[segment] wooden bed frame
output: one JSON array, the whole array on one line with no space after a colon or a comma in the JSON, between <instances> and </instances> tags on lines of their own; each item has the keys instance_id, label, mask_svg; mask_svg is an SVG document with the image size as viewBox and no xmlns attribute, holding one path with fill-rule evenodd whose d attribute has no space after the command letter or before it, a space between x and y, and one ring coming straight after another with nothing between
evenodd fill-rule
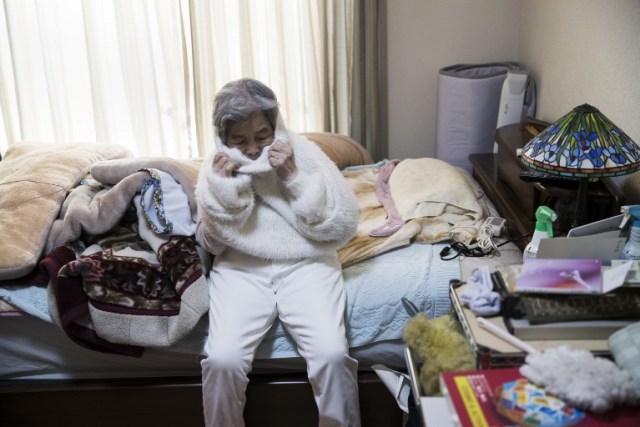
<instances>
[{"instance_id":1,"label":"wooden bed frame","mask_svg":"<svg viewBox=\"0 0 640 427\"><path fill-rule=\"evenodd\" d=\"M177 427L204 426L201 386L201 378L197 376L61 380L30 380L0 379L0 426L21 427L58 425L72 427L104 427L108 426L119 427L131 425L160 427L164 426ZM310 385L304 372L285 373L251 373L247 392L247 402L245 410L246 427L316 427L318 423L318 413ZM358 374L361 417L363 427L403 427L405 414L401 411L394 397L374 372L364 368ZM0 299L0 318L25 315Z\"/></svg>"},{"instance_id":2,"label":"wooden bed frame","mask_svg":"<svg viewBox=\"0 0 640 427\"><path fill-rule=\"evenodd\" d=\"M94 427L131 425L184 427L204 425L200 377L97 380L0 380L0 424L4 426L34 426L57 425L84 427L90 425ZM304 374L276 375L252 374L247 391L247 404L245 410L246 427L314 427L318 425L318 415L311 388ZM374 372L360 372L359 385L362 427L403 427L403 413L392 396Z\"/></svg>"},{"instance_id":3,"label":"wooden bed frame","mask_svg":"<svg viewBox=\"0 0 640 427\"><path fill-rule=\"evenodd\" d=\"M56 425L74 427L91 427L154 426L187 427L204 425L202 401L201 376L194 376L60 380L32 380L0 379L0 426L21 427ZM316 427L318 423L318 414L312 391L305 372L275 373L262 373L258 371L249 375L245 419L247 427ZM358 375L362 427L403 427L404 416L393 396L375 373L367 368L362 368ZM26 316L0 299L0 321L3 317Z\"/></svg>"}]
</instances>

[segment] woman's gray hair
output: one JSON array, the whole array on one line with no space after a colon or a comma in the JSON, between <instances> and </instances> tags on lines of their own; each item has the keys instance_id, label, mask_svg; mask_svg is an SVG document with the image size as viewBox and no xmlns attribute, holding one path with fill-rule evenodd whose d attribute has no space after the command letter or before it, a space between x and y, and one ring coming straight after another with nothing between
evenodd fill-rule
<instances>
[{"instance_id":1,"label":"woman's gray hair","mask_svg":"<svg viewBox=\"0 0 640 427\"><path fill-rule=\"evenodd\" d=\"M264 113L271 126L275 130L279 108L277 99L275 93L267 86L259 81L247 77L225 84L216 95L214 100L213 123L214 127L217 128L220 138L224 141L226 136L226 130L229 123L240 123L250 118L260 112Z\"/></svg>"}]
</instances>

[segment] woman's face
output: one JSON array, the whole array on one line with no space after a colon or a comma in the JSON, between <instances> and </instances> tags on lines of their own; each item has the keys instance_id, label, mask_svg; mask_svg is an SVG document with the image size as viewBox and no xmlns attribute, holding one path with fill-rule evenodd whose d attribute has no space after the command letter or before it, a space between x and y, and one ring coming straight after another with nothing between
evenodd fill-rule
<instances>
[{"instance_id":1,"label":"woman's face","mask_svg":"<svg viewBox=\"0 0 640 427\"><path fill-rule=\"evenodd\" d=\"M226 137L225 144L231 148L237 148L248 158L255 160L259 157L263 149L272 143L274 135L274 131L263 112L255 115L243 122L230 123L226 133Z\"/></svg>"}]
</instances>

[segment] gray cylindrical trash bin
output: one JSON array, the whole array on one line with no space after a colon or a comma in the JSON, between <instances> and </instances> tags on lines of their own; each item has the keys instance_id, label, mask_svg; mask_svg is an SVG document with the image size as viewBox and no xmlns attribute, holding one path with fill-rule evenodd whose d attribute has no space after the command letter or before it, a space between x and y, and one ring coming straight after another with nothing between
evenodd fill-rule
<instances>
[{"instance_id":1,"label":"gray cylindrical trash bin","mask_svg":"<svg viewBox=\"0 0 640 427\"><path fill-rule=\"evenodd\" d=\"M468 159L469 154L493 152L494 136L500 106L501 90L509 70L521 70L519 63L511 62L472 65L461 64L445 67L440 70L438 78L438 95L436 133L436 157L471 172L471 166Z\"/></svg>"}]
</instances>

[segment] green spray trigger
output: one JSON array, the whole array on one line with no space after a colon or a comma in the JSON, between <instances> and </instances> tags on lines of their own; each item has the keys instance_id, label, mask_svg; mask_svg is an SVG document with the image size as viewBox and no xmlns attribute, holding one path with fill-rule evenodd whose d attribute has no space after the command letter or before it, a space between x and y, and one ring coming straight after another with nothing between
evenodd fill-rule
<instances>
[{"instance_id":1,"label":"green spray trigger","mask_svg":"<svg viewBox=\"0 0 640 427\"><path fill-rule=\"evenodd\" d=\"M537 209L535 214L536 220L535 230L545 232L547 233L548 237L553 237L553 223L557 218L556 213L550 208L546 206L539 206ZM638 207L640 212L640 204Z\"/></svg>"}]
</instances>

